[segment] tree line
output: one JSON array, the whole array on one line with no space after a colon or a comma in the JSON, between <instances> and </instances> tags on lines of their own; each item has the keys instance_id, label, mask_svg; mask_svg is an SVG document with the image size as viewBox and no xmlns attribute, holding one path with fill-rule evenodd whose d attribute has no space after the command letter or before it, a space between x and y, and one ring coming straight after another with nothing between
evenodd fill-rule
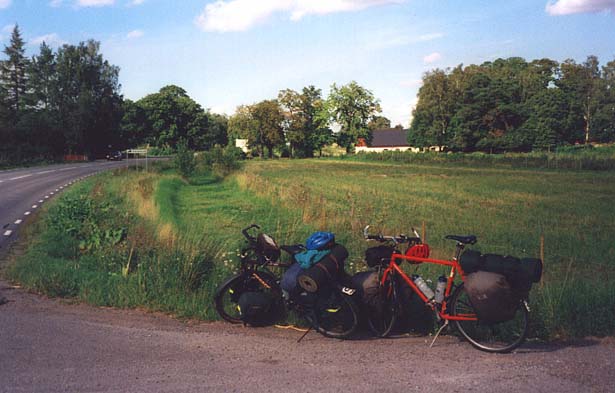
<instances>
[{"instance_id":1,"label":"tree line","mask_svg":"<svg viewBox=\"0 0 615 393\"><path fill-rule=\"evenodd\" d=\"M379 102L370 91L353 82L343 86L332 85L329 97L323 99L321 90L313 86L304 87L300 93L290 89L280 91L277 98L240 106L231 117L212 113L198 105L182 87L170 85L137 101L122 98L120 90L119 68L109 63L100 52L100 44L93 40L74 45L64 44L54 52L45 42L40 45L39 53L29 58L25 54L25 44L18 26L14 26L9 45L3 50L5 57L0 62L0 162L20 162L36 159L57 159L66 154L77 154L98 157L109 151L144 145L155 147L159 151L172 153L180 146L195 150L208 150L217 145L222 146L233 144L236 138L246 139L254 154L271 157L274 153L296 157L311 157L324 146L336 141L350 152L359 137L369 140L372 129L391 125L389 120L376 114L381 111ZM339 129L335 134L330 126L335 121Z\"/></svg>"},{"instance_id":2,"label":"tree line","mask_svg":"<svg viewBox=\"0 0 615 393\"><path fill-rule=\"evenodd\" d=\"M484 151L491 152L514 151L529 151L535 149L550 149L560 145L596 142L615 142L615 59L600 68L597 56L588 56L585 62L579 63L569 59L561 63L548 59L541 59L528 62L521 58L515 57L464 67L460 65L452 69L436 69L425 74L414 111L408 138L410 144L418 147L443 146L455 151Z\"/></svg>"},{"instance_id":3,"label":"tree line","mask_svg":"<svg viewBox=\"0 0 615 393\"><path fill-rule=\"evenodd\" d=\"M34 158L53 159L65 153L93 154L102 146L115 141L115 132L120 125L122 101L118 79L119 69L106 61L100 53L100 44L92 40L75 45L64 45L54 52L46 43L41 44L39 53L31 58L25 57L25 44L18 27L14 27L10 41L3 52L6 57L0 64L0 158L4 161L22 161Z\"/></svg>"}]
</instances>

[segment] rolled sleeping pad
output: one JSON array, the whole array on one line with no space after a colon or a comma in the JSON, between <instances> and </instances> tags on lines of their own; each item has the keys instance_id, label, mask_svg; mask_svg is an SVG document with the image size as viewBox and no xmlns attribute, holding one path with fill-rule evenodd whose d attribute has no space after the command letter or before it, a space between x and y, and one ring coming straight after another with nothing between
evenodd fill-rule
<instances>
[{"instance_id":1,"label":"rolled sleeping pad","mask_svg":"<svg viewBox=\"0 0 615 393\"><path fill-rule=\"evenodd\" d=\"M522 258L521 261L521 267L529 276L531 282L536 283L540 282L542 274L543 268L543 263L541 259L535 258Z\"/></svg>"},{"instance_id":2,"label":"rolled sleeping pad","mask_svg":"<svg viewBox=\"0 0 615 393\"><path fill-rule=\"evenodd\" d=\"M316 292L321 288L327 285L329 282L334 281L339 277L339 273L344 270L344 260L349 256L347 249L343 246L339 244L335 244L331 249L331 253L324 257L317 263L298 276L298 283L306 292Z\"/></svg>"},{"instance_id":3,"label":"rolled sleeping pad","mask_svg":"<svg viewBox=\"0 0 615 393\"><path fill-rule=\"evenodd\" d=\"M469 274L481 270L484 263L483 257L480 251L474 250L465 250L459 259L459 263L465 274Z\"/></svg>"}]
</instances>

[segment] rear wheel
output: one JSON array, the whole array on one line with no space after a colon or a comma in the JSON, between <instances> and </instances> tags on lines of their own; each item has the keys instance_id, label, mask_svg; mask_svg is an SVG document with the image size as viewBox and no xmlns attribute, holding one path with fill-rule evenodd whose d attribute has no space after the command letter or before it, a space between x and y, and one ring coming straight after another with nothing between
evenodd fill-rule
<instances>
[{"instance_id":1,"label":"rear wheel","mask_svg":"<svg viewBox=\"0 0 615 393\"><path fill-rule=\"evenodd\" d=\"M455 324L459 332L476 348L487 352L504 353L512 351L524 342L528 332L529 322L529 315L528 310L524 302L521 302L516 311L513 319L504 322L494 323L486 323L479 320L466 321L454 320ZM451 315L458 316L476 316L476 313L464 288L462 283L455 291L451 299L450 305L451 309Z\"/></svg>"},{"instance_id":2,"label":"rear wheel","mask_svg":"<svg viewBox=\"0 0 615 393\"><path fill-rule=\"evenodd\" d=\"M220 285L216 291L214 298L215 309L223 319L231 323L242 323L238 306L239 297L245 292L251 291L272 293L275 299L280 298L280 294L277 286L275 277L269 273L260 271L258 272L246 272L240 273L228 279Z\"/></svg>"},{"instance_id":3,"label":"rear wheel","mask_svg":"<svg viewBox=\"0 0 615 393\"><path fill-rule=\"evenodd\" d=\"M339 291L334 290L327 294L319 296L314 305L312 315L307 317L313 321L311 321L317 331L327 337L342 339L350 337L356 330L359 322L357 306L350 296L346 295Z\"/></svg>"},{"instance_id":4,"label":"rear wheel","mask_svg":"<svg viewBox=\"0 0 615 393\"><path fill-rule=\"evenodd\" d=\"M387 337L391 332L396 323L399 311L397 288L390 275L386 283L378 288L379 292L375 300L377 304L372 304L368 305L367 323L369 328L373 334L379 337Z\"/></svg>"}]
</instances>

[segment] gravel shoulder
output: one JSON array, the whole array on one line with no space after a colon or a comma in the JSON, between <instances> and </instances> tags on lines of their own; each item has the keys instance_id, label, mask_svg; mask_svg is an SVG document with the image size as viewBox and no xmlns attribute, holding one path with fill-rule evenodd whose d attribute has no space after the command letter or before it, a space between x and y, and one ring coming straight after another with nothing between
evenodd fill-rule
<instances>
[{"instance_id":1,"label":"gravel shoulder","mask_svg":"<svg viewBox=\"0 0 615 393\"><path fill-rule=\"evenodd\" d=\"M513 354L493 355L480 352L451 336L440 337L431 349L429 337L405 337L389 339L366 338L349 341L327 339L311 331L300 343L301 332L273 327L249 328L221 323L180 321L158 313L93 307L30 294L0 280L0 298L8 300L0 308L0 392L153 392L280 392L403 392L612 392L615 379L615 340L591 338L570 343L548 344L528 343Z\"/></svg>"}]
</instances>

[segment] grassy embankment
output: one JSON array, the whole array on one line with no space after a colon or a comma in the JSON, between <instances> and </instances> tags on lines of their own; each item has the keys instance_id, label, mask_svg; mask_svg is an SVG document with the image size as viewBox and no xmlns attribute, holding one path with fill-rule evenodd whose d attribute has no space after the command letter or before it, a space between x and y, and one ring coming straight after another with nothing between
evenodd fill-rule
<instances>
[{"instance_id":1,"label":"grassy embankment","mask_svg":"<svg viewBox=\"0 0 615 393\"><path fill-rule=\"evenodd\" d=\"M98 304L125 306L144 305L185 315L212 318L211 295L214 287L237 263L229 263L241 243L240 229L255 221L282 243L300 242L314 229L331 229L350 250L349 267L352 271L364 270L361 255L368 244L361 239L361 229L368 224L387 233L408 232L410 227L426 223L427 239L436 257L449 257L454 245L442 239L445 234L475 234L480 238L477 247L483 251L521 256L538 256L540 235L544 233L546 268L543 287L536 285L531 296L534 323L533 332L542 337L561 337L615 334L615 247L611 238L615 228L615 211L611 208L615 191L615 172L606 172L500 169L423 165L305 160L251 162L241 171L221 182L206 176L193 179L189 184L172 175L147 175L130 172L121 175L105 175L94 180L105 184L102 201L116 198L111 206L125 216L131 207L139 207L138 218L127 226L127 238L110 248L119 255L117 263L109 265L98 260L95 271L106 271L105 288L95 297L88 295L93 285L55 294L76 296ZM34 280L28 285L27 272L38 269L39 261L50 256L49 222L49 218L42 223L47 229L42 239L12 271L12 276L33 288L50 291ZM63 275L85 266L83 260L96 259L97 251L92 254L78 248L72 254L60 255ZM96 200L98 187L91 183L80 187ZM422 274L435 279L441 270L418 267Z\"/></svg>"}]
</instances>

